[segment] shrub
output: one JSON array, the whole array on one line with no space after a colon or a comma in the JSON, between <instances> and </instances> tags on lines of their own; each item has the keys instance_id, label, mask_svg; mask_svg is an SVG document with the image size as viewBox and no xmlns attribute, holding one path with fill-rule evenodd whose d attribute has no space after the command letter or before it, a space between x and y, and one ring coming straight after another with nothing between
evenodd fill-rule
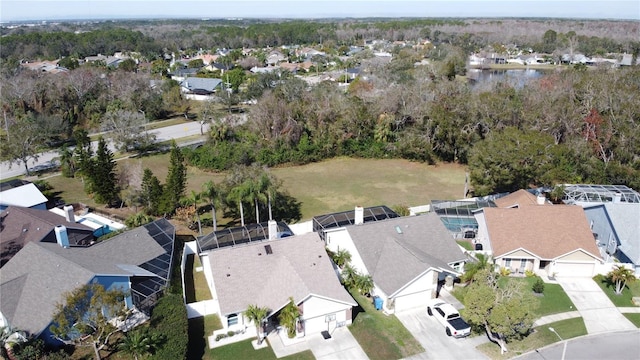
<instances>
[{"instance_id":1,"label":"shrub","mask_svg":"<svg viewBox=\"0 0 640 360\"><path fill-rule=\"evenodd\" d=\"M538 294L543 293L545 285L544 286L544 282L541 278L537 278L533 285L532 286L532 290L536 293Z\"/></svg>"},{"instance_id":2,"label":"shrub","mask_svg":"<svg viewBox=\"0 0 640 360\"><path fill-rule=\"evenodd\" d=\"M186 359L188 340L188 321L186 308L183 302L181 295L175 294L165 294L158 302L151 315L151 326L153 330L165 336L165 341L159 345L155 358L171 360L176 359Z\"/></svg>"},{"instance_id":3,"label":"shrub","mask_svg":"<svg viewBox=\"0 0 640 360\"><path fill-rule=\"evenodd\" d=\"M220 341L222 339L227 338L227 335L225 334L218 334L217 336L216 334L215 341Z\"/></svg>"},{"instance_id":4,"label":"shrub","mask_svg":"<svg viewBox=\"0 0 640 360\"><path fill-rule=\"evenodd\" d=\"M510 275L511 271L509 268L503 267L500 270L500 275L503 276L508 276Z\"/></svg>"},{"instance_id":5,"label":"shrub","mask_svg":"<svg viewBox=\"0 0 640 360\"><path fill-rule=\"evenodd\" d=\"M227 332L227 336L230 337L234 336L236 334L235 332L230 330L230 331Z\"/></svg>"},{"instance_id":6,"label":"shrub","mask_svg":"<svg viewBox=\"0 0 640 360\"><path fill-rule=\"evenodd\" d=\"M527 277L531 277L535 276L535 272L531 270L525 270L525 276Z\"/></svg>"}]
</instances>

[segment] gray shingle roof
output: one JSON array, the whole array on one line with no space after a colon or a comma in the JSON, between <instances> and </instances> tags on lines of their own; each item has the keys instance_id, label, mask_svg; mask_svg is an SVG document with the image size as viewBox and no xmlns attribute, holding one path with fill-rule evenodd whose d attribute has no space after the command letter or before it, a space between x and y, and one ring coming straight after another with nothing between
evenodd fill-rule
<instances>
[{"instance_id":1,"label":"gray shingle roof","mask_svg":"<svg viewBox=\"0 0 640 360\"><path fill-rule=\"evenodd\" d=\"M49 323L55 311L55 304L62 299L63 294L89 282L95 276L92 272L66 259L56 255L42 246L42 243L30 242L0 270L0 274L2 294L0 306L3 315L6 316L12 326L32 334L39 334ZM5 291L12 281L18 280L23 282L21 292ZM58 245L50 244L59 247Z\"/></svg>"},{"instance_id":2,"label":"gray shingle roof","mask_svg":"<svg viewBox=\"0 0 640 360\"><path fill-rule=\"evenodd\" d=\"M640 264L640 203L605 203L604 205L618 236L620 243L619 249L636 265Z\"/></svg>"},{"instance_id":3,"label":"gray shingle roof","mask_svg":"<svg viewBox=\"0 0 640 360\"><path fill-rule=\"evenodd\" d=\"M150 272L147 263L160 257L171 257L174 233L166 234L171 243L165 249L157 240L163 229L173 231L173 227L164 219L157 221L129 231L90 247L80 247L62 248L56 243L31 242L24 246L0 271L0 310L13 326L33 334L39 334L50 322L55 310L55 304L63 300L63 294L86 284L97 275L144 276L155 276L164 278L159 282L164 284L169 271L170 261L162 264L166 268Z\"/></svg>"},{"instance_id":4,"label":"gray shingle roof","mask_svg":"<svg viewBox=\"0 0 640 360\"><path fill-rule=\"evenodd\" d=\"M354 306L357 305L340 283L327 254L323 242L316 232L302 235L267 241L217 249L207 252L222 315L243 312L251 303L266 307L275 312L285 305L291 295L297 304L312 294ZM267 254L265 246L271 246L272 254Z\"/></svg>"},{"instance_id":5,"label":"gray shingle roof","mask_svg":"<svg viewBox=\"0 0 640 360\"><path fill-rule=\"evenodd\" d=\"M210 92L214 92L217 87L222 83L222 79L205 78L189 77L182 81L181 85L191 91L202 90Z\"/></svg>"},{"instance_id":6,"label":"gray shingle roof","mask_svg":"<svg viewBox=\"0 0 640 360\"><path fill-rule=\"evenodd\" d=\"M386 293L392 295L430 268L441 269L454 273L456 272L447 264L465 260L465 256L435 212L424 215L398 218L347 227L348 232L356 247L369 273L373 277L374 283Z\"/></svg>"},{"instance_id":7,"label":"gray shingle roof","mask_svg":"<svg viewBox=\"0 0 640 360\"><path fill-rule=\"evenodd\" d=\"M58 225L64 225L67 229L69 240L71 245L88 245L94 238L92 229L84 224L67 222L65 218L47 210L24 208L11 206L4 210L0 215L2 222L2 226L0 230L0 247L3 253L0 264L4 264L7 261L21 248L27 243L33 241L38 242L42 241L49 242L56 242L54 228ZM12 247L14 251L7 251Z\"/></svg>"}]
</instances>

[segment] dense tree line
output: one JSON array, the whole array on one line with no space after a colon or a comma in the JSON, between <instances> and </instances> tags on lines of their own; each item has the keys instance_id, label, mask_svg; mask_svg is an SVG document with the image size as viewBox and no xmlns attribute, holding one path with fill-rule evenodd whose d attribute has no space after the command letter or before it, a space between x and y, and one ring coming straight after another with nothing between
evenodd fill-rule
<instances>
[{"instance_id":1,"label":"dense tree line","mask_svg":"<svg viewBox=\"0 0 640 360\"><path fill-rule=\"evenodd\" d=\"M29 60L40 59L58 59L71 56L77 59L83 59L88 56L100 54L110 55L118 51L131 52L135 51L152 58L160 55L162 50L154 40L138 31L134 31L122 28L107 28L85 32L81 31L77 32L56 31L50 32L42 31L8 35L0 38L0 47L2 47L1 57L6 59L10 57Z\"/></svg>"},{"instance_id":2,"label":"dense tree line","mask_svg":"<svg viewBox=\"0 0 640 360\"><path fill-rule=\"evenodd\" d=\"M97 23L81 26L65 23L48 27L8 29L2 28L3 35L0 39L2 49L1 58L25 59L73 57L78 58L99 54L111 54L116 51L136 51L149 60L161 57L163 51L174 51L183 50L191 52L201 49L212 50L219 48L260 48L287 45L322 44L325 51L335 52L343 45L363 45L365 40L382 39L390 41L405 41L430 40L435 44L448 44L457 46L468 52L479 51L490 46L500 50L500 45L514 44L523 49L532 49L549 53L567 49L569 38L576 50L589 56L620 52L637 53L640 49L640 42L637 38L638 24L632 21L621 21L541 19L384 19L282 20L277 22L251 19L234 21L222 20L210 20L122 21L115 23ZM542 39L548 31L558 34L557 40Z\"/></svg>"},{"instance_id":3,"label":"dense tree line","mask_svg":"<svg viewBox=\"0 0 640 360\"><path fill-rule=\"evenodd\" d=\"M399 157L426 162L451 161L469 165L476 194L482 195L495 191L508 191L527 186L577 182L616 183L639 188L640 152L640 99L635 95L640 75L639 68L604 69L588 71L569 69L552 73L523 87L504 81L479 89L458 81L450 81L433 67L412 69L410 78L401 84L390 84L373 74L368 81L352 82L346 94L331 84L321 84L306 90L306 86L295 78L281 82L276 88L267 90L249 113L247 122L239 125L230 117L219 118L212 126L209 143L195 150L185 150L186 157L191 164L204 168L222 170L229 169L238 164L258 163L270 166L286 163L301 164L341 155L365 157Z\"/></svg>"}]
</instances>

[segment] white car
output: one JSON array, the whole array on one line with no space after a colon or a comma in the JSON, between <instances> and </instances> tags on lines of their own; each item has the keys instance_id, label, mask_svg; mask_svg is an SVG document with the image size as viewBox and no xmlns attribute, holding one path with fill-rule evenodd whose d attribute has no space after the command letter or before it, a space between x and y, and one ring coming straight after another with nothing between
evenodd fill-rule
<instances>
[{"instance_id":1,"label":"white car","mask_svg":"<svg viewBox=\"0 0 640 360\"><path fill-rule=\"evenodd\" d=\"M461 318L457 310L450 304L436 298L431 300L427 308L427 314L436 318L445 328L446 334L457 338L465 337L469 335L471 331L469 324Z\"/></svg>"}]
</instances>

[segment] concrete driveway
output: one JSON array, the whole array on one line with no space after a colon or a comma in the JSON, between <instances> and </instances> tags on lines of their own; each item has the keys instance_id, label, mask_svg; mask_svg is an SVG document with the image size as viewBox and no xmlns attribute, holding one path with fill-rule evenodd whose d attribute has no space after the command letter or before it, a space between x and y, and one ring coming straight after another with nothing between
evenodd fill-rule
<instances>
[{"instance_id":1,"label":"concrete driveway","mask_svg":"<svg viewBox=\"0 0 640 360\"><path fill-rule=\"evenodd\" d=\"M306 341L310 349L317 360L360 360L369 359L349 330L345 327L341 327L334 330L330 339L324 339L321 334L316 334L310 335Z\"/></svg>"},{"instance_id":2,"label":"concrete driveway","mask_svg":"<svg viewBox=\"0 0 640 360\"><path fill-rule=\"evenodd\" d=\"M476 349L476 346L489 341L486 336L469 337L458 339L447 336L445 332L445 328L434 318L428 316L425 307L396 313L395 315L420 343L426 351L422 353L409 358L414 360L421 359L488 359L486 356Z\"/></svg>"},{"instance_id":3,"label":"concrete driveway","mask_svg":"<svg viewBox=\"0 0 640 360\"><path fill-rule=\"evenodd\" d=\"M557 280L569 297L582 317L584 321L588 334L592 334L605 332L635 330L637 329L615 306L594 280L590 278L585 278L558 278Z\"/></svg>"}]
</instances>

